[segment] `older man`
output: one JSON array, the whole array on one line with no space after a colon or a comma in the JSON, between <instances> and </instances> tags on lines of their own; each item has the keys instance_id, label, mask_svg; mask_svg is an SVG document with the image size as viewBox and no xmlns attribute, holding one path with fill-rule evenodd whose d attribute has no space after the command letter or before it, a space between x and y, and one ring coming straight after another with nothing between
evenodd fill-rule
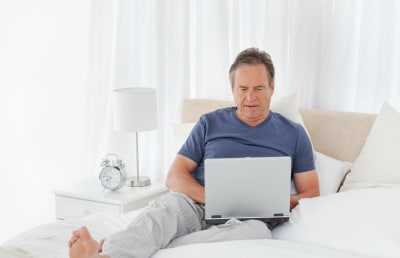
<instances>
[{"instance_id":1,"label":"older man","mask_svg":"<svg viewBox=\"0 0 400 258\"><path fill-rule=\"evenodd\" d=\"M294 208L300 199L319 195L318 179L315 169L311 145L305 131L301 126L270 110L271 98L274 92L274 66L268 53L255 48L243 50L236 58L229 71L232 91L236 106L222 109L201 116L187 140L178 153L170 168L166 183L172 192L151 203L126 229L111 236L99 244L90 235L85 226L74 231L69 244L71 257L149 257L160 249L187 243L270 237L270 230L262 221L251 221L232 223L219 227L207 225L204 219L205 190L204 185L204 160L209 158L255 156L290 156L292 160L292 175L298 194L290 196L290 207Z\"/></svg>"}]
</instances>

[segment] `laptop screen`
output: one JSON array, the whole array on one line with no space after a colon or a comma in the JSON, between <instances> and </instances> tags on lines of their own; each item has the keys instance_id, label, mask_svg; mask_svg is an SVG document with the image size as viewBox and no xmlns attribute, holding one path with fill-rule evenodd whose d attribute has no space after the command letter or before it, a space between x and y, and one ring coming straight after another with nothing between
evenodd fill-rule
<instances>
[{"instance_id":1,"label":"laptop screen","mask_svg":"<svg viewBox=\"0 0 400 258\"><path fill-rule=\"evenodd\" d=\"M283 157L232 158L214 159L205 159L205 193L206 221L210 223L222 223L230 218L245 219L261 219L265 221L273 220L283 217L288 218L290 207L290 191L291 157Z\"/></svg>"}]
</instances>

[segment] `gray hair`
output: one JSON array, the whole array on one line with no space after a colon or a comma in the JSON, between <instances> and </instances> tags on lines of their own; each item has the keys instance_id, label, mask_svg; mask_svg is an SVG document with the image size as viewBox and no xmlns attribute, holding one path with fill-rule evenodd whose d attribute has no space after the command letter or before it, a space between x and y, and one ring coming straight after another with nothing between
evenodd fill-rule
<instances>
[{"instance_id":1,"label":"gray hair","mask_svg":"<svg viewBox=\"0 0 400 258\"><path fill-rule=\"evenodd\" d=\"M250 48L246 49L239 53L234 62L231 66L229 72L229 76L232 89L234 85L234 74L238 67L242 66L243 65L252 65L263 64L266 68L270 76L270 83L271 85L274 81L275 71L273 63L269 54L262 50L252 47L254 48Z\"/></svg>"}]
</instances>

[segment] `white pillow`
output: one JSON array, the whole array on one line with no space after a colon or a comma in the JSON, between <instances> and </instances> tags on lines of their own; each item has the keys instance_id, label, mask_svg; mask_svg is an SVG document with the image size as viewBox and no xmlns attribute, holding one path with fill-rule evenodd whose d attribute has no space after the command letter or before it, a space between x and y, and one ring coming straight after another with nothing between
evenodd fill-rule
<instances>
[{"instance_id":1,"label":"white pillow","mask_svg":"<svg viewBox=\"0 0 400 258\"><path fill-rule=\"evenodd\" d=\"M315 151L314 154L315 165L318 176L320 192L320 195L324 195L337 192L342 181L346 173L350 172L353 163L346 161L341 161L334 158ZM295 194L296 192L293 181L292 182L292 186L291 193Z\"/></svg>"},{"instance_id":2,"label":"white pillow","mask_svg":"<svg viewBox=\"0 0 400 258\"><path fill-rule=\"evenodd\" d=\"M400 236L399 232L400 224L400 205L394 205L400 202L400 189L394 188L369 188L331 194L319 197L302 199L297 207L292 210L289 222L287 222L275 228L272 232L273 238L292 241L307 243L334 248L341 250L345 250L369 257L397 257L400 253Z\"/></svg>"},{"instance_id":3,"label":"white pillow","mask_svg":"<svg viewBox=\"0 0 400 258\"><path fill-rule=\"evenodd\" d=\"M315 164L318 175L319 184L320 188L320 195L324 195L337 192L342 181L346 173L350 172L353 163L346 161L341 161L318 152L315 152Z\"/></svg>"},{"instance_id":4,"label":"white pillow","mask_svg":"<svg viewBox=\"0 0 400 258\"><path fill-rule=\"evenodd\" d=\"M376 119L366 140L364 147L355 161L351 173L348 174L342 187L341 186L341 191L361 188L378 187L382 186L387 187L400 187L400 158L399 154L400 138L400 114L389 105L386 102L381 109Z\"/></svg>"},{"instance_id":5,"label":"white pillow","mask_svg":"<svg viewBox=\"0 0 400 258\"><path fill-rule=\"evenodd\" d=\"M271 103L270 110L281 114L287 118L298 123L302 123L302 119L301 116L298 111L299 105L299 101L298 97L297 92L293 91L279 98L275 98L274 95L271 99Z\"/></svg>"},{"instance_id":6,"label":"white pillow","mask_svg":"<svg viewBox=\"0 0 400 258\"><path fill-rule=\"evenodd\" d=\"M195 124L196 123L180 123L182 124L177 124L173 125L173 138L174 136L173 142L174 146L173 147L173 151L175 155L180 149L185 142L189 135Z\"/></svg>"},{"instance_id":7,"label":"white pillow","mask_svg":"<svg viewBox=\"0 0 400 258\"><path fill-rule=\"evenodd\" d=\"M280 114L293 121L302 125L306 131L306 132L309 137L309 134L299 111L299 99L298 95L296 91L287 94L280 98L275 100L273 96L272 99L270 109L271 110Z\"/></svg>"}]
</instances>

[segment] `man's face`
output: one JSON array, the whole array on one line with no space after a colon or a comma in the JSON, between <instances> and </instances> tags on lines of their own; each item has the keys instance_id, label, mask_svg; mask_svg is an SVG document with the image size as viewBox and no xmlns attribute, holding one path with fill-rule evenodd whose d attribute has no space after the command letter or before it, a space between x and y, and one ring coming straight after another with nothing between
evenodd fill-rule
<instances>
[{"instance_id":1,"label":"man's face","mask_svg":"<svg viewBox=\"0 0 400 258\"><path fill-rule=\"evenodd\" d=\"M234 84L232 90L237 109L237 114L240 119L251 126L255 126L264 120L268 116L271 99L271 97L274 91L274 84L270 82L269 74L265 66L261 64L255 65L243 65L238 67L234 73Z\"/></svg>"}]
</instances>

